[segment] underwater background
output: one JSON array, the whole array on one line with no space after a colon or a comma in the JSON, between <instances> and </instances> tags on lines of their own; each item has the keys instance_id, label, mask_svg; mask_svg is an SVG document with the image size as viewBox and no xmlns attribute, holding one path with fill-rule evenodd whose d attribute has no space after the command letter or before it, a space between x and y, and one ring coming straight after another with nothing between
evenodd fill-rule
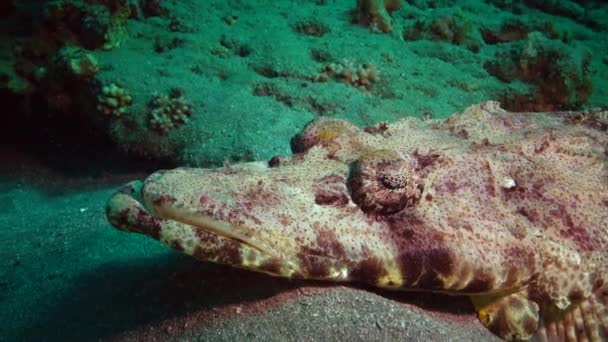
<instances>
[{"instance_id":1,"label":"underwater background","mask_svg":"<svg viewBox=\"0 0 608 342\"><path fill-rule=\"evenodd\" d=\"M608 107L608 3L600 1L489 0L485 1L263 0L74 0L31 1L4 0L0 6L0 141L0 341L177 340L491 340L495 337L480 324L466 299L437 296L371 292L352 287L277 279L200 262L174 252L152 240L112 229L104 213L105 202L116 188L133 179L141 179L156 169L183 166L212 167L291 154L290 140L310 121L318 117L344 118L361 127L411 116L427 120L446 118L474 104L494 99L513 112L545 112L594 109Z\"/></svg>"}]
</instances>

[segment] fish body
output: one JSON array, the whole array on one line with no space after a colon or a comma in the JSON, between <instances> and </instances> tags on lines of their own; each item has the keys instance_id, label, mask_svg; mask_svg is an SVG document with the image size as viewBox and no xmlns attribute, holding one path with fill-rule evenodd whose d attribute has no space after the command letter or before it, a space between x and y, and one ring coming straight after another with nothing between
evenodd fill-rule
<instances>
[{"instance_id":1,"label":"fish body","mask_svg":"<svg viewBox=\"0 0 608 342\"><path fill-rule=\"evenodd\" d=\"M600 130L572 124L559 115L506 112L494 101L474 106L445 120L423 121L412 118L361 129L343 120L324 118L314 121L292 140L293 156L272 158L269 162L242 163L215 169L181 168L156 172L143 181L130 182L115 193L107 204L107 213L110 223L120 229L149 235L174 249L199 259L284 277L363 283L383 288L439 292L470 297L483 324L504 340L524 340L536 336L543 340L602 340L608 337L608 135Z\"/></svg>"}]
</instances>

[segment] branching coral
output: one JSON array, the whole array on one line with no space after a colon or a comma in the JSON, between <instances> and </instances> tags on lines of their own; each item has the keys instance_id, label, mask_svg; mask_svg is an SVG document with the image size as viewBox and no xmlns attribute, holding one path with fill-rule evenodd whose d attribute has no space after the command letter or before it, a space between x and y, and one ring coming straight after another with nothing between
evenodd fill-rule
<instances>
[{"instance_id":1,"label":"branching coral","mask_svg":"<svg viewBox=\"0 0 608 342\"><path fill-rule=\"evenodd\" d=\"M102 87L101 92L98 96L98 102L97 109L107 115L114 117L122 117L127 111L132 102L132 98L125 89L114 83L110 84Z\"/></svg>"},{"instance_id":2,"label":"branching coral","mask_svg":"<svg viewBox=\"0 0 608 342\"><path fill-rule=\"evenodd\" d=\"M192 107L185 99L183 95L183 91L179 89L172 89L169 95L154 95L149 105L151 119L150 120L151 127L156 131L162 134L166 134L172 130L188 122L190 117L192 116Z\"/></svg>"},{"instance_id":3,"label":"branching coral","mask_svg":"<svg viewBox=\"0 0 608 342\"><path fill-rule=\"evenodd\" d=\"M324 81L328 78L350 84L362 90L368 91L373 84L379 80L379 74L377 68L372 64L356 64L348 60L343 60L342 62L336 63L331 63L325 66L322 70L323 75L318 77L318 81Z\"/></svg>"}]
</instances>

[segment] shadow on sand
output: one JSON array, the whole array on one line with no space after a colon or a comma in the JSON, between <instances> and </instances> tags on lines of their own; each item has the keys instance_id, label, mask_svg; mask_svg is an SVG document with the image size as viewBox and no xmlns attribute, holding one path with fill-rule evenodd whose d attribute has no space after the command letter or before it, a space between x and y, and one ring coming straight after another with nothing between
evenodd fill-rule
<instances>
[{"instance_id":1,"label":"shadow on sand","mask_svg":"<svg viewBox=\"0 0 608 342\"><path fill-rule=\"evenodd\" d=\"M168 319L179 317L190 313L210 310L232 304L245 304L274 296L282 292L293 290L303 285L327 286L331 288L332 283L287 280L213 264L199 262L186 256L176 254L167 256L135 260L130 263L112 263L82 275L77 281L66 287L62 296L48 306L53 308L37 319L39 325L23 332L18 340L60 340L64 341L79 340L94 340L106 338L147 325L154 325ZM458 315L472 313L471 306L466 298L424 293L378 290L365 288L383 297L402 303L413 304L424 310Z\"/></svg>"},{"instance_id":2,"label":"shadow on sand","mask_svg":"<svg viewBox=\"0 0 608 342\"><path fill-rule=\"evenodd\" d=\"M259 274L196 261L188 257L180 255L136 260L130 263L113 263L84 274L74 283L66 287L63 295L58 297L55 303L49 303L50 310L39 317L37 327L31 327L20 336L18 340L59 340L63 341L80 340L96 340L134 329L145 324L151 324L192 312L238 303L245 303L273 296L281 292L297 287L296 283Z\"/></svg>"}]
</instances>

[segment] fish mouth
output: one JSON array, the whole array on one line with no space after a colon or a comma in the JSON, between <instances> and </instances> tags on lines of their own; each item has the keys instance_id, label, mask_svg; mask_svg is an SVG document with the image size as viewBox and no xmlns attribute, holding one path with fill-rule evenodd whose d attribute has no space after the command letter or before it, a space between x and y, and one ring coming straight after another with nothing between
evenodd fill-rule
<instances>
[{"instance_id":1,"label":"fish mouth","mask_svg":"<svg viewBox=\"0 0 608 342\"><path fill-rule=\"evenodd\" d=\"M253 229L243 226L237 226L209 215L204 215L162 203L162 195L151 194L148 187L150 179L158 179L165 171L158 171L145 181L133 181L124 185L113 194L106 205L107 216L110 223L118 229L129 232L135 232L151 236L155 239L159 239L158 233L152 227L145 224L155 222L155 220L172 221L188 226L195 230L225 239L231 240L270 256L277 256L278 252L260 243L256 243L255 239L250 237ZM133 213L130 218L126 213ZM149 218L142 221L145 216Z\"/></svg>"},{"instance_id":2,"label":"fish mouth","mask_svg":"<svg viewBox=\"0 0 608 342\"><path fill-rule=\"evenodd\" d=\"M239 263L230 264L236 267L264 273L274 276L304 278L339 281L347 278L348 273L346 264L341 260L327 256L311 254L307 255L302 254L303 248L289 237L278 234L278 230L273 230L277 232L272 236L262 233L255 233L255 229L242 225L236 225L210 216L194 215L167 206L158 210L162 217L200 229L209 234L235 242L247 252L241 254L251 254L249 260L244 259ZM323 268L321 272L316 268ZM302 267L303 262L307 265Z\"/></svg>"},{"instance_id":3,"label":"fish mouth","mask_svg":"<svg viewBox=\"0 0 608 342\"><path fill-rule=\"evenodd\" d=\"M213 235L228 239L249 247L271 257L279 257L280 253L263 243L256 241L257 240L252 233L253 229L249 227L242 225L237 226L228 222L217 219L211 216L202 215L186 210L182 210L169 206L155 207L154 212L161 218L189 225Z\"/></svg>"},{"instance_id":4,"label":"fish mouth","mask_svg":"<svg viewBox=\"0 0 608 342\"><path fill-rule=\"evenodd\" d=\"M225 187L216 192L213 184L207 187L207 183L199 183L194 190L189 178L185 179L176 171L154 174L145 180L132 182L124 186L111 197L107 206L107 216L111 224L122 231L141 233L149 236L178 251L192 256L199 260L228 265L235 267L282 277L342 281L348 279L347 263L339 258L316 253L299 244L297 237L290 231L274 226L272 222L265 222L254 217L256 211L226 195ZM197 179L204 177L205 173L196 173ZM169 175L175 176L166 180L161 179Z\"/></svg>"},{"instance_id":5,"label":"fish mouth","mask_svg":"<svg viewBox=\"0 0 608 342\"><path fill-rule=\"evenodd\" d=\"M194 214L171 206L157 208L155 212L161 217L187 226L218 238L227 240L239 246L241 257L238 261L220 262L235 267L279 277L342 281L346 279L348 274L346 265L343 261L326 256L318 255L303 255L303 248L287 235L280 234L279 230L267 229L262 231L245 225L235 224L207 215Z\"/></svg>"},{"instance_id":6,"label":"fish mouth","mask_svg":"<svg viewBox=\"0 0 608 342\"><path fill-rule=\"evenodd\" d=\"M222 264L279 277L300 277L297 260L294 254L282 249L280 244L275 249L268 244L259 242L263 237L248 234L253 230L249 227L239 226L211 216L190 212L179 207L161 203L150 202L151 198L160 198L152 194L146 192L146 181L133 181L123 186L110 197L106 206L106 215L110 223L119 230L147 235L173 249L179 252L187 254L202 261Z\"/></svg>"},{"instance_id":7,"label":"fish mouth","mask_svg":"<svg viewBox=\"0 0 608 342\"><path fill-rule=\"evenodd\" d=\"M163 177L178 175L182 171L178 170L158 171L148 177L136 192L136 198L141 204L152 216L186 225L197 231L202 232L233 241L274 259L289 260L293 251L298 249L293 240L279 233L279 229L273 229L268 227L254 226L233 218L225 212L215 210L212 208L224 208L240 213L246 212L244 208L239 208L237 204L233 203L202 188L196 190L197 203L193 203L191 198L187 196L183 198L176 198L169 195L163 190ZM204 204L200 203L200 198L205 198L208 203Z\"/></svg>"}]
</instances>

